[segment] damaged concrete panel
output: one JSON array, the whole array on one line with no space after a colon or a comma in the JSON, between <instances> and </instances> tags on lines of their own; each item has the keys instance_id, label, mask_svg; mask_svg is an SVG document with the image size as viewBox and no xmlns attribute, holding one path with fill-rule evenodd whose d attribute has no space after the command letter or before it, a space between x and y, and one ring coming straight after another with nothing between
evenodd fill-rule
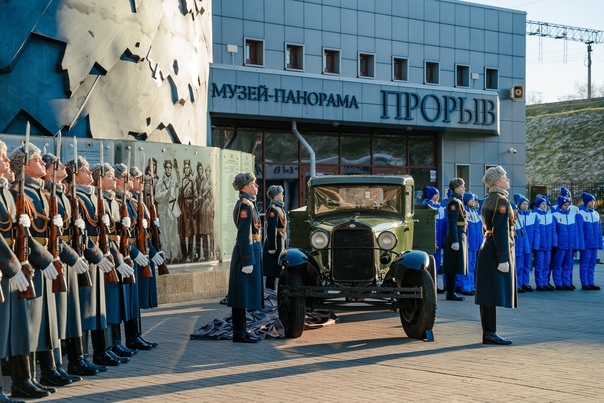
<instances>
[{"instance_id":1,"label":"damaged concrete panel","mask_svg":"<svg viewBox=\"0 0 604 403\"><path fill-rule=\"evenodd\" d=\"M165 0L93 2L85 0L41 1L5 1L0 9L0 21L19 21L0 25L0 64L11 66L0 73L0 90L8 95L0 103L7 108L0 109L0 131L22 132L25 119L33 119L49 133L68 128L76 135L111 139L132 138L171 141L203 145L207 144L207 84L211 59L211 0ZM29 49L35 41L52 50ZM39 57L48 59L40 62Z\"/></svg>"}]
</instances>

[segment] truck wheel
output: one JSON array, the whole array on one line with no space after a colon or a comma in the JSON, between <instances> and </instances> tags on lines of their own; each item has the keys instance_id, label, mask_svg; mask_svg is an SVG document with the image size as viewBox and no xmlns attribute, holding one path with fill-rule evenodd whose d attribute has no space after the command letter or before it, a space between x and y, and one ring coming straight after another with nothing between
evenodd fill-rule
<instances>
[{"instance_id":1,"label":"truck wheel","mask_svg":"<svg viewBox=\"0 0 604 403\"><path fill-rule=\"evenodd\" d=\"M423 270L408 270L401 285L403 287L422 287L423 291L423 298L408 300L408 304L399 310L401 322L403 328L408 337L418 339L429 339L426 334L426 331L430 331L434 325L436 312L436 297L434 281L430 273Z\"/></svg>"},{"instance_id":2,"label":"truck wheel","mask_svg":"<svg viewBox=\"0 0 604 403\"><path fill-rule=\"evenodd\" d=\"M305 301L304 297L292 296L284 295L283 290L284 287L302 289L303 283L300 274L294 271L283 270L279 276L278 291L278 308L279 318L284 327L286 336L292 338L296 338L301 336L304 329L305 321Z\"/></svg>"}]
</instances>

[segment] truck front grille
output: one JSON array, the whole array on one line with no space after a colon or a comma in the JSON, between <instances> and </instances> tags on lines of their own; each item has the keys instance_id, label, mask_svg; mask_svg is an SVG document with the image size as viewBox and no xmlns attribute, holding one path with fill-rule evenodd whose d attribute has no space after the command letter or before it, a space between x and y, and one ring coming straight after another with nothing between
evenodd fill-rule
<instances>
[{"instance_id":1,"label":"truck front grille","mask_svg":"<svg viewBox=\"0 0 604 403\"><path fill-rule=\"evenodd\" d=\"M373 232L370 227L356 223L347 223L333 229L332 235L332 269L334 282L368 282L373 280L375 271L374 260L375 255L374 248L374 237Z\"/></svg>"}]
</instances>

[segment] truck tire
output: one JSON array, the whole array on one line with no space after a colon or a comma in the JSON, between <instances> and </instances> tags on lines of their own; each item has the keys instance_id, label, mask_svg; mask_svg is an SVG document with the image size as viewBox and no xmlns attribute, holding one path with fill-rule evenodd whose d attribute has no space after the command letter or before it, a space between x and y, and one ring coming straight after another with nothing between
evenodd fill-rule
<instances>
[{"instance_id":1,"label":"truck tire","mask_svg":"<svg viewBox=\"0 0 604 403\"><path fill-rule=\"evenodd\" d=\"M279 318L284 327L286 336L292 338L296 338L301 336L303 332L305 324L305 301L304 297L284 295L283 290L284 287L302 289L303 283L300 274L294 271L287 270L283 270L279 276L278 291L278 308Z\"/></svg>"},{"instance_id":2,"label":"truck tire","mask_svg":"<svg viewBox=\"0 0 604 403\"><path fill-rule=\"evenodd\" d=\"M407 305L399 309L401 322L403 328L408 337L418 339L427 339L426 331L430 331L433 327L435 321L436 311L436 295L434 281L430 273L423 270L408 270L403 279L402 287L422 287L423 291L423 299L417 299L409 300Z\"/></svg>"}]
</instances>

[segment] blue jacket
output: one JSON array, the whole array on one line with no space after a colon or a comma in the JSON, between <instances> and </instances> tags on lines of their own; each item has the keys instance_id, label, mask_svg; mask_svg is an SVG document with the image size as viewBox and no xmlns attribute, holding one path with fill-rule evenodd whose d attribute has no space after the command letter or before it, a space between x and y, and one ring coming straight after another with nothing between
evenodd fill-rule
<instances>
[{"instance_id":1,"label":"blue jacket","mask_svg":"<svg viewBox=\"0 0 604 403\"><path fill-rule=\"evenodd\" d=\"M515 228L516 234L516 252L517 256L530 253L534 250L538 250L540 241L539 222L537 218L537 213L534 213L529 210L523 211L518 209L516 220L516 224Z\"/></svg>"},{"instance_id":2,"label":"blue jacket","mask_svg":"<svg viewBox=\"0 0 604 403\"><path fill-rule=\"evenodd\" d=\"M482 225L482 219L481 217L474 208L468 208L466 205L468 228L468 250L475 251L479 249L481 245L483 240Z\"/></svg>"},{"instance_id":3,"label":"blue jacket","mask_svg":"<svg viewBox=\"0 0 604 403\"><path fill-rule=\"evenodd\" d=\"M557 244L558 249L566 250L583 249L583 239L579 235L576 219L576 215L570 209L566 211L559 209L552 214L556 226Z\"/></svg>"},{"instance_id":4,"label":"blue jacket","mask_svg":"<svg viewBox=\"0 0 604 403\"><path fill-rule=\"evenodd\" d=\"M602 230L599 213L593 209L588 209L584 204L579 207L579 212L575 216L577 224L579 236L583 241L583 247L579 250L590 249L603 249Z\"/></svg>"},{"instance_id":5,"label":"blue jacket","mask_svg":"<svg viewBox=\"0 0 604 403\"><path fill-rule=\"evenodd\" d=\"M538 229L539 235L539 241L535 243L534 250L549 251L554 247L558 247L557 238L556 227L553 216L548 210L542 210L536 207L533 211L536 215L536 218L539 225Z\"/></svg>"}]
</instances>

